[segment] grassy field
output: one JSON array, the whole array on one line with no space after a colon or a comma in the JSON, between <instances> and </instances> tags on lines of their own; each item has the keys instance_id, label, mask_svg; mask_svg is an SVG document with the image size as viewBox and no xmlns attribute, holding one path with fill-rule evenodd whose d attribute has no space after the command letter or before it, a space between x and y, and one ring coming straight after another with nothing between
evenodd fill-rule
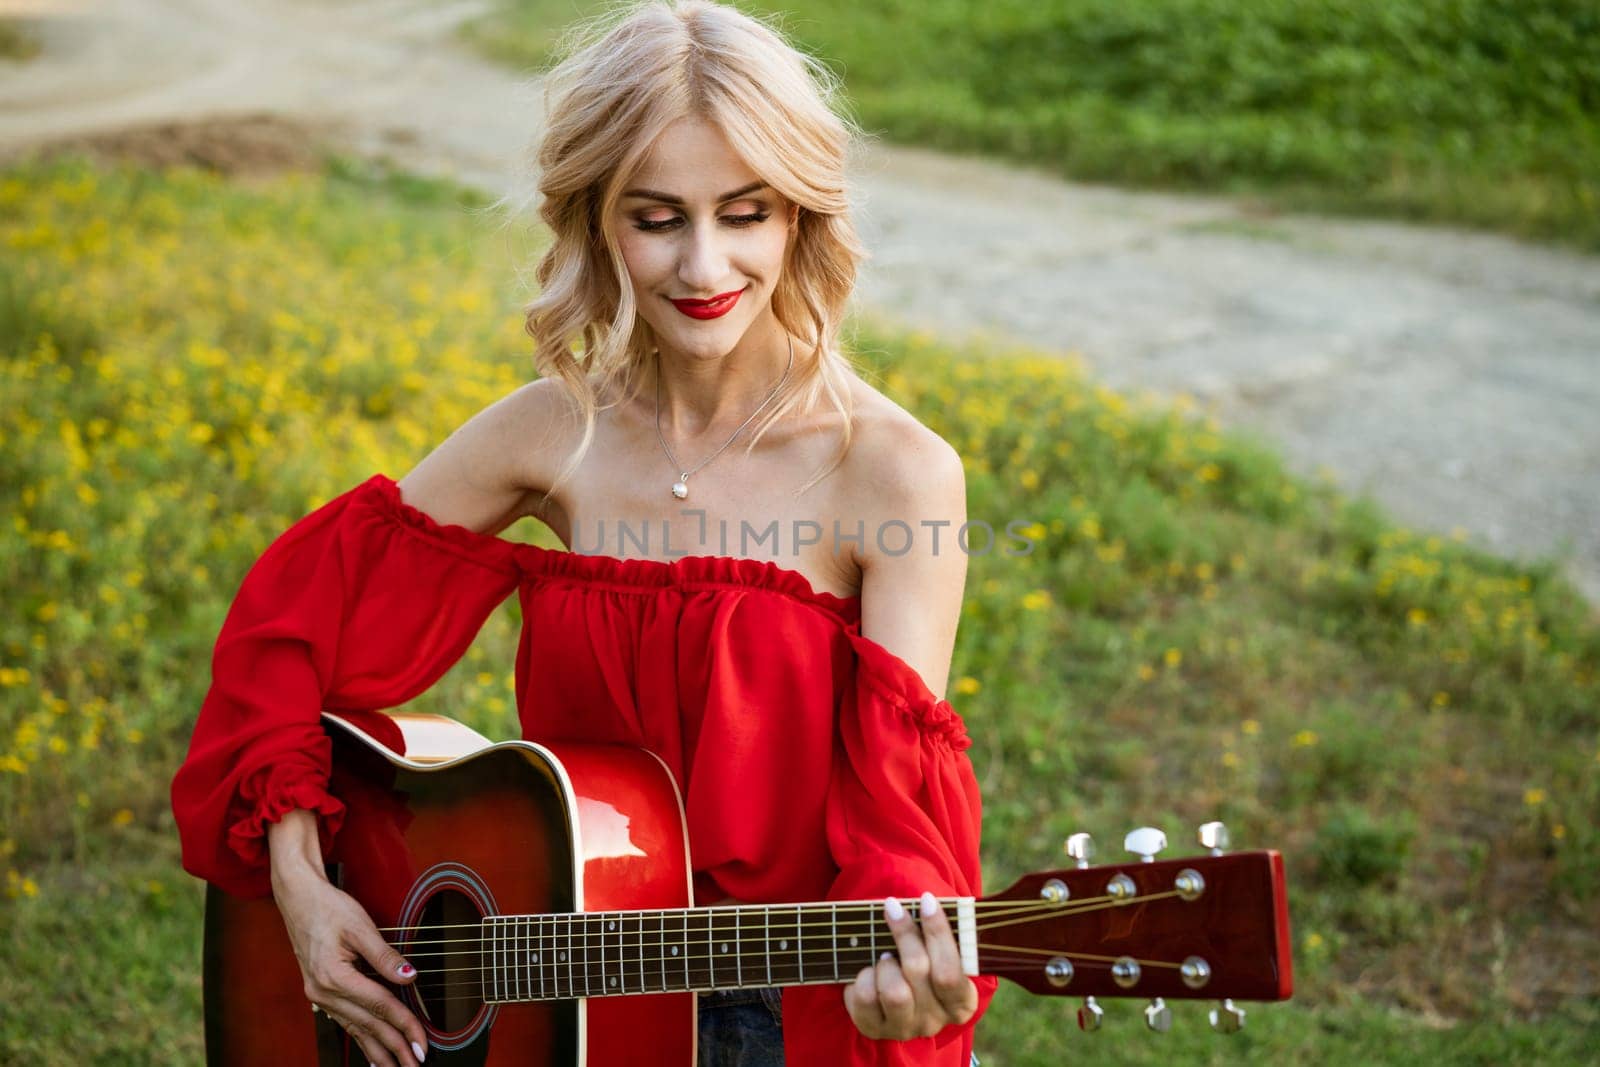
<instances>
[{"instance_id":1,"label":"grassy field","mask_svg":"<svg viewBox=\"0 0 1600 1067\"><path fill-rule=\"evenodd\" d=\"M776 17L795 40L841 74L862 124L894 141L1003 156L1079 179L1133 186L1232 192L1281 208L1451 222L1600 250L1600 8L1583 0L1362 0L1300 5L1274 0L901 0L747 0L734 6ZM586 0L503 0L501 11L465 28L468 41L490 56L523 69L545 65L560 31L578 18L612 5Z\"/></svg>"},{"instance_id":2,"label":"grassy field","mask_svg":"<svg viewBox=\"0 0 1600 1067\"><path fill-rule=\"evenodd\" d=\"M1025 871L1060 864L1062 838L1087 828L1107 847L1131 825L1160 824L1184 853L1199 821L1226 819L1240 847L1277 846L1287 856L1298 982L1295 1001L1252 1009L1247 1031L1227 1040L1206 1032L1201 1006L1179 1006L1172 1034L1147 1034L1134 1003L1112 1003L1108 1032L1091 1037L1072 1028L1070 1003L1003 990L978 1034L985 1066L1049 1064L1083 1053L1108 1063L1428 1063L1577 1062L1594 1055L1600 787L1600 623L1554 569L1484 557L1450 534L1401 529L1369 504L1295 477L1263 444L1222 431L1200 410L1105 390L1076 363L989 344L956 350L861 319L850 340L870 378L954 443L967 460L971 515L1029 518L1042 542L1030 557L972 559L950 699L967 720L986 801L986 887L997 890ZM208 682L211 646L246 567L288 523L377 470L400 477L463 419L531 374L511 268L538 254L533 235L497 231L453 188L335 161L326 173L235 183L190 170L159 172L65 161L0 170L0 575L0 946L0 1063L200 1063L200 886L181 872L166 791ZM512 657L520 621L514 597L490 621L463 660L412 707L456 715L494 736L513 736ZM555 545L547 530L525 522L507 535Z\"/></svg>"}]
</instances>

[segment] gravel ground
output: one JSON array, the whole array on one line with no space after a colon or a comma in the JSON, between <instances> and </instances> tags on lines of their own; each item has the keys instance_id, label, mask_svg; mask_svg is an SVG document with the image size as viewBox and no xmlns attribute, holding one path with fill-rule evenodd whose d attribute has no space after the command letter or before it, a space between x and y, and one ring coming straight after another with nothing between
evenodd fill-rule
<instances>
[{"instance_id":1,"label":"gravel ground","mask_svg":"<svg viewBox=\"0 0 1600 1067\"><path fill-rule=\"evenodd\" d=\"M1519 558L1556 554L1592 601L1600 594L1600 259L1460 230L1267 213L1235 199L1138 193L1072 183L1011 165L877 144L857 161L862 228L873 254L857 294L864 310L953 336L974 333L1080 354L1110 386L1192 396L1227 425L1250 427L1279 443L1297 471L1330 470L1347 492L1368 492L1408 526L1445 531L1463 527L1477 544ZM57 143L139 145L152 158L192 158L245 168L302 153L312 139L504 193L540 120L536 83L482 62L449 39L453 26L485 10L485 0L373 0L327 7L307 0L108 0L6 0L0 13L19 12L46 49L24 65L0 61L0 156Z\"/></svg>"}]
</instances>

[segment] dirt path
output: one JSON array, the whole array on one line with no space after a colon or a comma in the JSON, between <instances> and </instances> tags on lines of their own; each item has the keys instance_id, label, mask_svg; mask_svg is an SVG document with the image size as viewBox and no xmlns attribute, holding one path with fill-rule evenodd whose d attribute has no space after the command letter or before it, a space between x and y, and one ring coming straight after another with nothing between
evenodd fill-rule
<instances>
[{"instance_id":1,"label":"dirt path","mask_svg":"<svg viewBox=\"0 0 1600 1067\"><path fill-rule=\"evenodd\" d=\"M1567 550L1569 572L1594 600L1600 594L1600 260L1455 230L1253 214L1235 200L1141 194L1074 184L1000 164L880 146L861 162L862 226L874 255L858 292L865 308L942 332L988 331L1054 350L1076 349L1114 387L1191 393L1227 423L1260 428L1306 473L1325 466L1351 491L1368 490L1405 523L1442 530L1463 526L1480 544L1514 556ZM27 6L46 52L25 66L0 62L0 152L152 122L254 115L276 117L251 127L284 150L311 137L502 193L539 118L532 84L478 60L449 39L453 26L485 9L489 0L373 0L328 6L307 0L107 0L0 0L0 12Z\"/></svg>"}]
</instances>

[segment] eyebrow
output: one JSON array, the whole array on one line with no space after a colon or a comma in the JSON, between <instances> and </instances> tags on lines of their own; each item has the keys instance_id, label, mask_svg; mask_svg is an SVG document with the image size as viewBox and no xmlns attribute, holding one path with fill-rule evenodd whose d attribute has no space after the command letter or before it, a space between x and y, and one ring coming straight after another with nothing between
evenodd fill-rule
<instances>
[{"instance_id":1,"label":"eyebrow","mask_svg":"<svg viewBox=\"0 0 1600 1067\"><path fill-rule=\"evenodd\" d=\"M624 192L622 196L650 199L683 207L684 199L664 192L647 189L631 189ZM758 181L724 194L716 202L720 204L768 187L766 182Z\"/></svg>"}]
</instances>

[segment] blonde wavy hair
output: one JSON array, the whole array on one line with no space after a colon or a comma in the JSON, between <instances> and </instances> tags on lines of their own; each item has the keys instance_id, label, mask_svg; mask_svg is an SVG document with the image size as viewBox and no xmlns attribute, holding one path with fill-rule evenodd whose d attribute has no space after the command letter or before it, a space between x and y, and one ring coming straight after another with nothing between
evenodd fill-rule
<instances>
[{"instance_id":1,"label":"blonde wavy hair","mask_svg":"<svg viewBox=\"0 0 1600 1067\"><path fill-rule=\"evenodd\" d=\"M866 252L853 225L845 174L847 152L865 133L839 106L840 82L824 64L794 47L771 25L734 8L705 0L649 0L610 9L569 29L557 47L558 62L541 76L547 126L526 153L525 172L537 175L533 190L501 198L490 210L513 204L513 221L533 202L554 240L535 267L539 294L523 307L538 374L562 379L584 415L584 436L546 495L573 473L592 443L601 395L615 383L631 399L655 350L654 332L640 315L611 219L623 185L658 136L675 121L689 116L713 123L760 178L799 208L772 303L775 318L797 340L793 369L745 444L747 454L771 425L791 412L808 413L825 397L842 417L844 439L833 461L795 493L801 494L839 464L850 446L854 406L848 380L855 367L840 347L841 322Z\"/></svg>"}]
</instances>

